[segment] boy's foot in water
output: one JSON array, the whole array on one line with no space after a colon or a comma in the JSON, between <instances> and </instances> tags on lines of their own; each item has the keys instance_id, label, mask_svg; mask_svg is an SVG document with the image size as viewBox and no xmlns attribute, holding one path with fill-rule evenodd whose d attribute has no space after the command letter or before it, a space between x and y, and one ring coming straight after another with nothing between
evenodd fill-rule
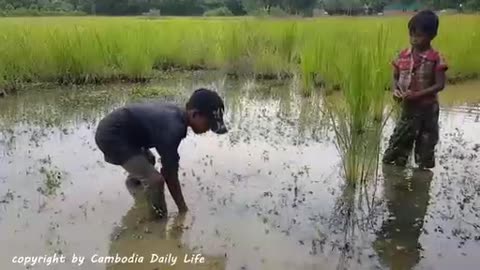
<instances>
[{"instance_id":1,"label":"boy's foot in water","mask_svg":"<svg viewBox=\"0 0 480 270\"><path fill-rule=\"evenodd\" d=\"M156 184L150 184L145 186L145 194L150 205L152 218L157 219L159 219L166 218L168 213L166 205L165 197L164 192L164 183L162 183L158 185Z\"/></svg>"}]
</instances>

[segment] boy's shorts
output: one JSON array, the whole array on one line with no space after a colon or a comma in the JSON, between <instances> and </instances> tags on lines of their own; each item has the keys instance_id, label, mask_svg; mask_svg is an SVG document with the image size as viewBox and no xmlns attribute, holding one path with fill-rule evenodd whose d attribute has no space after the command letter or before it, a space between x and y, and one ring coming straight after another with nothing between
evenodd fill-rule
<instances>
[{"instance_id":1,"label":"boy's shorts","mask_svg":"<svg viewBox=\"0 0 480 270\"><path fill-rule=\"evenodd\" d=\"M129 140L128 131L130 127L129 117L126 111L119 110L112 113L101 120L96 130L95 139L97 145L104 155L105 161L111 164L121 166L132 176L139 179L144 179L148 177L156 171L154 166L155 162L154 157L149 151L133 144ZM153 165L151 159L153 156Z\"/></svg>"}]
</instances>

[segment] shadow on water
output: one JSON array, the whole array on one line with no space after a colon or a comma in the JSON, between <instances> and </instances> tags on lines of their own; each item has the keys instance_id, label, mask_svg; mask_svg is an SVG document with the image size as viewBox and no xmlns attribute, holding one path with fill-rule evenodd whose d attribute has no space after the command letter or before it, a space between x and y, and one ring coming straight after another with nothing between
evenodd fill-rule
<instances>
[{"instance_id":1,"label":"shadow on water","mask_svg":"<svg viewBox=\"0 0 480 270\"><path fill-rule=\"evenodd\" d=\"M419 242L419 238L422 233L425 217L430 199L430 188L434 173L429 171L414 169L410 176L406 171L393 166L383 165L384 189L384 195L386 202L389 215L383 222L381 228L376 232L377 238L374 242L373 245L378 254L382 264L390 269L397 270L409 270L414 268L420 262L422 248Z\"/></svg>"},{"instance_id":2,"label":"shadow on water","mask_svg":"<svg viewBox=\"0 0 480 270\"><path fill-rule=\"evenodd\" d=\"M333 245L338 251L338 262L335 269L342 270L358 268L363 264L370 265L361 261L365 259L365 254L364 238L368 236L369 232L374 230L383 210L379 206L380 199L377 194L378 178L373 178L372 181L357 184L347 181L341 186L341 193L336 199L335 203L329 223L332 233L339 236Z\"/></svg>"},{"instance_id":3,"label":"shadow on water","mask_svg":"<svg viewBox=\"0 0 480 270\"><path fill-rule=\"evenodd\" d=\"M111 243L109 249L109 256L128 257L132 257L138 261L135 264L112 264L106 267L110 270L132 269L132 265L137 269L196 269L221 270L225 269L225 262L226 258L224 256L214 257L210 257L185 247L182 241L184 231L188 230L191 226L186 224L187 214L177 214L165 221L152 221L148 218L149 214L148 208L143 190L140 186L136 186L127 180L126 183L127 189L134 199L134 204L122 219L120 225L113 230ZM191 260L198 254L199 261L194 262ZM142 262L138 260L142 256Z\"/></svg>"}]
</instances>

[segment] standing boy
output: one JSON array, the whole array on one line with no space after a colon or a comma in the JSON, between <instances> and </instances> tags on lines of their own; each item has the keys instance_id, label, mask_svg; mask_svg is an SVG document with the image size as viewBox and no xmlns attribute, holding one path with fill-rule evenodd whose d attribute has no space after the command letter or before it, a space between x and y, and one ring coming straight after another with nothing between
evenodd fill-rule
<instances>
[{"instance_id":1,"label":"standing boy","mask_svg":"<svg viewBox=\"0 0 480 270\"><path fill-rule=\"evenodd\" d=\"M106 116L99 124L97 128L95 138L97 145L103 153L106 162L121 166L130 174L129 178L134 179L139 183L143 182L145 186L146 196L155 214L160 217L166 217L167 209L164 194L164 182L166 182L170 192L180 212L186 212L188 209L184 200L178 178L179 159L178 146L186 136L188 126L197 134L206 133L209 129L218 134L223 134L227 132L223 119L224 103L216 92L206 89L198 89L192 94L184 109L173 105L153 102L129 105L118 109ZM160 173L155 168L155 158L148 148L155 148L161 158L162 168Z\"/></svg>"},{"instance_id":2,"label":"standing boy","mask_svg":"<svg viewBox=\"0 0 480 270\"><path fill-rule=\"evenodd\" d=\"M444 89L445 83L445 73L448 68L439 52L431 48L431 41L437 36L439 21L437 15L431 11L422 11L411 18L408 25L411 47L402 51L393 63L394 71L394 83L393 87L394 97L402 102L402 114L391 137L383 159L384 163L405 166L413 146L415 143L415 162L421 168L427 169L435 167L435 148L439 138L439 106L437 93Z\"/></svg>"}]
</instances>

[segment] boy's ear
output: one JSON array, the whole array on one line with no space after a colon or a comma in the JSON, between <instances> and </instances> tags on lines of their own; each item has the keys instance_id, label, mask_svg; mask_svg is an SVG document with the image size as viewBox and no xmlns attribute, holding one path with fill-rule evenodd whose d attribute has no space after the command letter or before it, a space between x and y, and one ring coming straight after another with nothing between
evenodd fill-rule
<instances>
[{"instance_id":1,"label":"boy's ear","mask_svg":"<svg viewBox=\"0 0 480 270\"><path fill-rule=\"evenodd\" d=\"M195 110L191 110L191 114L192 118L194 118L201 115L201 113L197 110L193 109Z\"/></svg>"}]
</instances>

